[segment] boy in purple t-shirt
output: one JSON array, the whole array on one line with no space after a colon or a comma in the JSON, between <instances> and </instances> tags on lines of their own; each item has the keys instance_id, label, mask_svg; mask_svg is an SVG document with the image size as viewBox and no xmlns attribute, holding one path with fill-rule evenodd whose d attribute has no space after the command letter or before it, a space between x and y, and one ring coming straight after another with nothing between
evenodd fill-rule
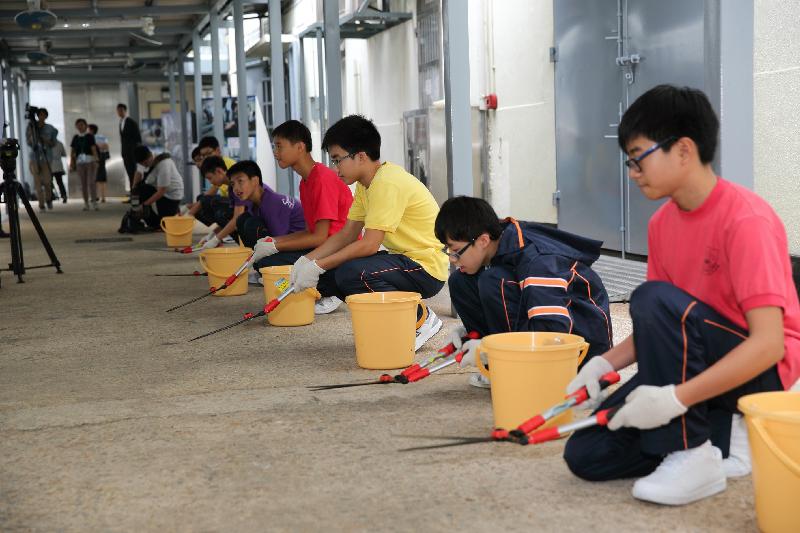
<instances>
[{"instance_id":1,"label":"boy in purple t-shirt","mask_svg":"<svg viewBox=\"0 0 800 533\"><path fill-rule=\"evenodd\" d=\"M298 200L275 192L267 185L263 183L260 169L254 161L242 161L232 166L227 172L235 197L235 204L244 206L244 212L236 221L237 231L245 247L253 247L257 240L265 236L280 236L305 229L305 220L302 208Z\"/></svg>"}]
</instances>

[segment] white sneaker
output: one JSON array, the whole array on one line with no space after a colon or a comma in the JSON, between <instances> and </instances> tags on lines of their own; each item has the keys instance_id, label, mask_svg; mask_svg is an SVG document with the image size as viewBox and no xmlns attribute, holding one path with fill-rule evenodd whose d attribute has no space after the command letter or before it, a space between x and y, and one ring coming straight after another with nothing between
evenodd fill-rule
<instances>
[{"instance_id":1,"label":"white sneaker","mask_svg":"<svg viewBox=\"0 0 800 533\"><path fill-rule=\"evenodd\" d=\"M424 344L440 330L442 326L442 322L433 311L432 309L428 308L428 315L425 321L416 331L415 352L419 350Z\"/></svg>"},{"instance_id":2,"label":"white sneaker","mask_svg":"<svg viewBox=\"0 0 800 533\"><path fill-rule=\"evenodd\" d=\"M257 286L261 284L261 275L258 271L252 270L248 273L248 281L249 285L255 285Z\"/></svg>"},{"instance_id":3,"label":"white sneaker","mask_svg":"<svg viewBox=\"0 0 800 533\"><path fill-rule=\"evenodd\" d=\"M746 476L751 472L751 457L749 447L747 428L743 416L735 413L732 418L729 457L723 460L722 463L726 477L731 478Z\"/></svg>"},{"instance_id":4,"label":"white sneaker","mask_svg":"<svg viewBox=\"0 0 800 533\"><path fill-rule=\"evenodd\" d=\"M636 481L633 486L632 495L637 499L665 505L684 505L716 494L726 489L726 479L722 464L721 451L708 441L695 448L673 452L667 455L653 473Z\"/></svg>"},{"instance_id":5,"label":"white sneaker","mask_svg":"<svg viewBox=\"0 0 800 533\"><path fill-rule=\"evenodd\" d=\"M97 202L95 200L92 204L95 211L99 211L99 206Z\"/></svg>"},{"instance_id":6,"label":"white sneaker","mask_svg":"<svg viewBox=\"0 0 800 533\"><path fill-rule=\"evenodd\" d=\"M83 211L89 211L90 207L89 209L89 204L87 203L86 202L83 208Z\"/></svg>"},{"instance_id":7,"label":"white sneaker","mask_svg":"<svg viewBox=\"0 0 800 533\"><path fill-rule=\"evenodd\" d=\"M229 235L222 239L222 243L225 244L237 244L237 241L236 241Z\"/></svg>"},{"instance_id":8,"label":"white sneaker","mask_svg":"<svg viewBox=\"0 0 800 533\"><path fill-rule=\"evenodd\" d=\"M474 373L469 376L468 380L468 384L475 387L487 389L491 389L491 381L482 374L478 373Z\"/></svg>"},{"instance_id":9,"label":"white sneaker","mask_svg":"<svg viewBox=\"0 0 800 533\"><path fill-rule=\"evenodd\" d=\"M339 298L334 296L328 297L323 297L316 302L314 310L315 314L318 315L328 314L336 310L340 306L342 302Z\"/></svg>"}]
</instances>

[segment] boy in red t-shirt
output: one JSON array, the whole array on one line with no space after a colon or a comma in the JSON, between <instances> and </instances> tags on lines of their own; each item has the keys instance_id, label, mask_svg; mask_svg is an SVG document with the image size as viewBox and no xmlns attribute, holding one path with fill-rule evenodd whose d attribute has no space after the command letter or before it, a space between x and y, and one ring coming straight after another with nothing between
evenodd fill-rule
<instances>
[{"instance_id":1,"label":"boy in red t-shirt","mask_svg":"<svg viewBox=\"0 0 800 533\"><path fill-rule=\"evenodd\" d=\"M766 202L749 190L718 177L711 166L716 148L719 122L706 96L698 90L661 85L642 95L626 112L619 125L618 142L628 156L629 175L649 200L668 199L651 218L648 228L648 280L633 293L630 304L633 334L603 355L591 359L567 388L570 393L585 385L594 399L600 398L598 378L606 372L638 363L638 373L600 405L600 409L619 407L607 425L576 432L567 442L563 458L578 477L596 481L639 476L632 489L635 498L667 505L683 505L725 490L726 478L749 474L750 461L746 430L737 408L737 399L746 394L787 389L800 377L800 307L792 276L784 225Z\"/></svg>"},{"instance_id":2,"label":"boy in red t-shirt","mask_svg":"<svg viewBox=\"0 0 800 533\"><path fill-rule=\"evenodd\" d=\"M302 177L299 189L307 229L279 237L266 237L258 240L254 248L254 260L256 269L269 266L292 265L301 257L322 244L327 238L340 230L346 222L348 213L353 200L352 192L333 170L322 164L315 162L310 153L312 146L311 134L307 127L297 120L288 120L273 130L273 152L278 165L283 169L290 167ZM315 307L316 314L324 314L332 312L342 303L337 297L326 297L318 301Z\"/></svg>"}]
</instances>

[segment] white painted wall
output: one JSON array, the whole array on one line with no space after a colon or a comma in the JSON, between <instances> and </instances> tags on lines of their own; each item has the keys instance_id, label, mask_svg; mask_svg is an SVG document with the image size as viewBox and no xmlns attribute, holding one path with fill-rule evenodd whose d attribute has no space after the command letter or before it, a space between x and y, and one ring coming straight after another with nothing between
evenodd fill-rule
<instances>
[{"instance_id":1,"label":"white painted wall","mask_svg":"<svg viewBox=\"0 0 800 533\"><path fill-rule=\"evenodd\" d=\"M553 64L549 62L549 50L553 42L553 23L552 2L521 0L473 0L472 4L480 4L481 12L471 14L470 39L483 40L483 46L477 47L470 46L472 54L485 54L482 60L475 59L471 64L483 66L484 94L494 91L498 96L498 110L489 113L489 187L490 201L500 217L511 216L519 219L555 223L557 219L557 210L552 204L551 195L556 189L555 156L554 78ZM478 75L472 71L471 76L474 80Z\"/></svg>"},{"instance_id":2,"label":"white painted wall","mask_svg":"<svg viewBox=\"0 0 800 533\"><path fill-rule=\"evenodd\" d=\"M800 256L800 143L797 136L800 131L800 16L800 3L795 0L755 0L754 66L754 190L772 205L785 224L789 240L790 253Z\"/></svg>"}]
</instances>

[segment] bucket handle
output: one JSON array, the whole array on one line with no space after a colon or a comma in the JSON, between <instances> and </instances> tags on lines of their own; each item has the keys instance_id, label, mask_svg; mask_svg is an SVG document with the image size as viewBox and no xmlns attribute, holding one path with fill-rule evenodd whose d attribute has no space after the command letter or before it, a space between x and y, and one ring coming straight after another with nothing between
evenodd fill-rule
<instances>
[{"instance_id":1,"label":"bucket handle","mask_svg":"<svg viewBox=\"0 0 800 533\"><path fill-rule=\"evenodd\" d=\"M198 257L201 264L204 269L209 275L224 279L226 279L230 276L218 273L211 270L206 261L205 256L201 254ZM242 272L243 275L246 272Z\"/></svg>"},{"instance_id":2,"label":"bucket handle","mask_svg":"<svg viewBox=\"0 0 800 533\"><path fill-rule=\"evenodd\" d=\"M182 236L192 232L193 231L193 227L192 227L187 231L179 233L177 233L171 232L166 229L165 222L165 218L162 217L160 221L160 226L163 231L169 235L178 236Z\"/></svg>"},{"instance_id":3,"label":"bucket handle","mask_svg":"<svg viewBox=\"0 0 800 533\"><path fill-rule=\"evenodd\" d=\"M578 366L580 366L587 354L590 346L589 343L584 342L581 346L578 358Z\"/></svg>"},{"instance_id":4,"label":"bucket handle","mask_svg":"<svg viewBox=\"0 0 800 533\"><path fill-rule=\"evenodd\" d=\"M783 452L769 435L765 428L761 419L753 417L751 420L752 425L758 435L774 455L796 476L800 477L800 465Z\"/></svg>"},{"instance_id":5,"label":"bucket handle","mask_svg":"<svg viewBox=\"0 0 800 533\"><path fill-rule=\"evenodd\" d=\"M482 342L477 348L476 359L475 364L481 374L490 380L490 376L488 368L484 364L481 355L486 354L488 359L488 354L483 348Z\"/></svg>"}]
</instances>

